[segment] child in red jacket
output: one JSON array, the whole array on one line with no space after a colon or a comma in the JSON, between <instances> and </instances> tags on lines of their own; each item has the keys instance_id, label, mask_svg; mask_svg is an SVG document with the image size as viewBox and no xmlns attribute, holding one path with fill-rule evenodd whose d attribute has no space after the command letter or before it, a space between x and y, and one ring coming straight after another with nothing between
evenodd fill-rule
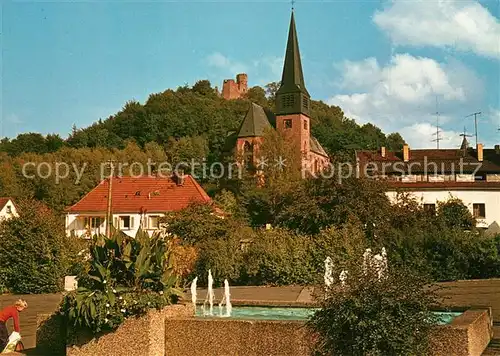
<instances>
[{"instance_id":1,"label":"child in red jacket","mask_svg":"<svg viewBox=\"0 0 500 356\"><path fill-rule=\"evenodd\" d=\"M0 310L0 352L6 347L9 338L9 334L6 326L6 322L11 318L13 319L14 327L14 331L20 333L19 318L19 312L21 312L28 307L26 301L19 299L14 305L5 307L4 309Z\"/></svg>"}]
</instances>

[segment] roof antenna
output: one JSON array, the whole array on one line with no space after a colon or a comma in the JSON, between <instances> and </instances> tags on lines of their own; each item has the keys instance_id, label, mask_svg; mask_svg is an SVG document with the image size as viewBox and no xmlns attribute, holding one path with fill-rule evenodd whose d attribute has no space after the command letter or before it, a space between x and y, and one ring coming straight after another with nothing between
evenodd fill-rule
<instances>
[{"instance_id":1,"label":"roof antenna","mask_svg":"<svg viewBox=\"0 0 500 356\"><path fill-rule=\"evenodd\" d=\"M436 142L437 144L437 148L439 151L440 146L439 144L442 139L442 138L440 135L441 132L439 124L439 116L440 114L438 108L438 98L436 95L436 113L435 111L436 117L436 131L433 135L437 136L436 137L432 142Z\"/></svg>"},{"instance_id":2,"label":"roof antenna","mask_svg":"<svg viewBox=\"0 0 500 356\"><path fill-rule=\"evenodd\" d=\"M476 145L477 147L478 141L478 135L477 120L477 116L482 114L480 113L482 112L476 112L471 114L465 117L467 118L473 116L474 116L475 128L475 133Z\"/></svg>"}]
</instances>

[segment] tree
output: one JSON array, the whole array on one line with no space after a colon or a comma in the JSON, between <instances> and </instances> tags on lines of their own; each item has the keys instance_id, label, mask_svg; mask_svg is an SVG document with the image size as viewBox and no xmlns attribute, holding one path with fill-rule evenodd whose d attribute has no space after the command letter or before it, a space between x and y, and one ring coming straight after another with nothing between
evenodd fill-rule
<instances>
[{"instance_id":1,"label":"tree","mask_svg":"<svg viewBox=\"0 0 500 356\"><path fill-rule=\"evenodd\" d=\"M15 202L20 216L0 223L0 273L4 279L5 286L10 292L19 294L54 293L62 290L64 277L71 266L81 245L73 237L66 237L62 222L43 204L34 200L26 200L22 199Z\"/></svg>"},{"instance_id":2,"label":"tree","mask_svg":"<svg viewBox=\"0 0 500 356\"><path fill-rule=\"evenodd\" d=\"M253 86L255 87L250 88L245 95L245 98L255 103L264 107L267 107L268 103L265 90L258 86Z\"/></svg>"},{"instance_id":3,"label":"tree","mask_svg":"<svg viewBox=\"0 0 500 356\"><path fill-rule=\"evenodd\" d=\"M394 151L401 151L403 147L404 144L406 143L402 136L398 133L392 133L386 136L386 146L389 150Z\"/></svg>"},{"instance_id":4,"label":"tree","mask_svg":"<svg viewBox=\"0 0 500 356\"><path fill-rule=\"evenodd\" d=\"M438 202L438 207L437 211L439 216L444 220L445 225L449 228L457 228L461 229L468 230L472 229L476 224L475 220L467 207L463 203L460 199L456 198L451 198L444 202Z\"/></svg>"},{"instance_id":5,"label":"tree","mask_svg":"<svg viewBox=\"0 0 500 356\"><path fill-rule=\"evenodd\" d=\"M210 81L206 80L199 80L194 84L192 90L196 93L207 96L210 95L215 95L215 92L211 85Z\"/></svg>"},{"instance_id":6,"label":"tree","mask_svg":"<svg viewBox=\"0 0 500 356\"><path fill-rule=\"evenodd\" d=\"M308 323L309 328L317 335L316 355L427 355L432 327L440 320L430 310L438 301L434 288L427 288L427 280L409 271L398 269L397 272L391 269L379 279L378 272L374 267L361 268L361 261L357 260L350 264L345 285L341 285L337 279L334 285L328 289L320 301L321 309L315 313Z\"/></svg>"}]
</instances>

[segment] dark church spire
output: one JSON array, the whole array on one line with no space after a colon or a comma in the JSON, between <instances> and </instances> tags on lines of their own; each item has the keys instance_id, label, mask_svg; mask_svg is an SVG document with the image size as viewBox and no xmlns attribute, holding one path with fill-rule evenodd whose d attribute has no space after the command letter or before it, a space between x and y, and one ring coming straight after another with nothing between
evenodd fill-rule
<instances>
[{"instance_id":1,"label":"dark church spire","mask_svg":"<svg viewBox=\"0 0 500 356\"><path fill-rule=\"evenodd\" d=\"M303 74L297 34L294 16L294 12L292 11L289 30L288 39L283 70L280 88L277 92L276 99L277 114L289 114L300 113L309 114L309 94L306 88Z\"/></svg>"}]
</instances>

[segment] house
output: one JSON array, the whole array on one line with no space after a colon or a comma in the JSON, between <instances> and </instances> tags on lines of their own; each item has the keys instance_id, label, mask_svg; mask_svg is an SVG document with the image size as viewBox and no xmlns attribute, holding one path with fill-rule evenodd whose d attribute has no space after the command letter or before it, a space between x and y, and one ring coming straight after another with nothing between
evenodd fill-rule
<instances>
[{"instance_id":1,"label":"house","mask_svg":"<svg viewBox=\"0 0 500 356\"><path fill-rule=\"evenodd\" d=\"M298 161L302 163L302 171L316 173L327 167L330 161L328 155L316 138L311 135L311 107L310 96L306 88L302 68L294 15L292 11L281 83L276 95L276 112L273 113L254 103L251 104L238 130L228 136L226 145L236 152L238 156L243 157L246 163L250 162L255 164L261 157L258 156L263 137L267 129L275 129L295 148ZM246 76L244 81L246 86Z\"/></svg>"},{"instance_id":2,"label":"house","mask_svg":"<svg viewBox=\"0 0 500 356\"><path fill-rule=\"evenodd\" d=\"M0 197L0 221L9 219L13 217L18 217L18 213L15 205L12 198L6 197Z\"/></svg>"},{"instance_id":3,"label":"house","mask_svg":"<svg viewBox=\"0 0 500 356\"><path fill-rule=\"evenodd\" d=\"M494 149L485 149L482 144L477 144L476 148L470 148L465 137L461 147L456 149L421 149L411 150L409 146L405 144L401 152L392 152L383 147L376 151L360 151L356 152L358 175L367 176L386 180L388 184L388 195L393 202L400 192L407 192L416 197L428 211L435 211L437 201L446 201L451 197L460 199L469 209L478 222L477 226L492 231L497 230L500 223L500 146L496 145Z\"/></svg>"},{"instance_id":4,"label":"house","mask_svg":"<svg viewBox=\"0 0 500 356\"><path fill-rule=\"evenodd\" d=\"M151 233L159 229L159 220L169 212L177 211L187 207L191 202L211 203L211 199L191 175L163 177L158 176L130 177L112 177L111 192L111 205L112 225L130 236L135 236L139 227ZM73 234L80 237L90 237L94 234L106 234L106 217L107 216L109 179L104 180L74 205L66 209L66 233L69 235Z\"/></svg>"}]
</instances>

